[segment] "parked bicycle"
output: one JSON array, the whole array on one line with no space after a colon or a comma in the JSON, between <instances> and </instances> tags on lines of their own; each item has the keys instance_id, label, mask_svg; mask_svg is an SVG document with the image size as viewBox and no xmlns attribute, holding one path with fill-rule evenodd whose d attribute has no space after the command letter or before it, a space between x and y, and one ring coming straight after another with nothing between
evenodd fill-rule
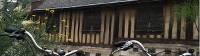
<instances>
[{"instance_id":1,"label":"parked bicycle","mask_svg":"<svg viewBox=\"0 0 200 56\"><path fill-rule=\"evenodd\" d=\"M70 52L66 52L62 49L58 50L57 52L55 51L44 48L42 48L42 47L38 45L33 36L30 32L27 31L23 28L21 28L9 27L5 29L5 32L9 33L8 35L4 35L4 36L8 36L12 38L17 38L15 39L20 40L22 39L27 40L27 38L30 39L34 46L35 47L41 51L47 53L47 54L43 56L69 56L73 54L77 54L77 56L86 56L82 53L84 52L80 50L73 50ZM143 51L141 52L146 56L150 56L158 54L164 52L172 52L168 50L167 50L160 52L151 54L149 53L148 52L144 47L143 44L136 40L131 40L129 41L122 41L118 42L113 45L114 47L118 47L117 49L111 52L111 56L115 53L122 50L125 51L132 48L137 48ZM190 48L187 52L180 55L178 56L194 56L191 54L195 51L191 49ZM25 35L29 35L28 36L26 39Z\"/></svg>"},{"instance_id":2,"label":"parked bicycle","mask_svg":"<svg viewBox=\"0 0 200 56\"><path fill-rule=\"evenodd\" d=\"M135 40L132 40L128 41L121 41L114 44L115 47L118 47L116 50L112 51L112 55L117 52L122 50L125 51L132 48L137 48L143 51L141 52L146 56L157 56L157 54L164 53L162 52L169 53L176 53L178 52L173 52L170 50L166 50L156 53L150 53L146 50L142 44L143 43L138 42L140 41ZM192 52L193 53L194 53L194 49L189 49L184 53L183 53L178 56L193 56Z\"/></svg>"},{"instance_id":3,"label":"parked bicycle","mask_svg":"<svg viewBox=\"0 0 200 56\"><path fill-rule=\"evenodd\" d=\"M42 47L38 45L33 36L30 32L27 31L23 28L22 28L9 27L5 29L5 32L10 33L8 35L4 35L4 36L8 36L12 38L17 38L15 39L20 40L24 39L25 40L30 39L31 40L31 44L32 42L35 48L36 46L36 49L41 50L39 51L43 52L47 54L43 56L68 56L73 54L77 54L79 56L84 56L83 52L80 50L73 50L69 52L66 52L62 49L57 50L59 51L54 51L49 49L43 48ZM28 37L25 37L26 34Z\"/></svg>"}]
</instances>

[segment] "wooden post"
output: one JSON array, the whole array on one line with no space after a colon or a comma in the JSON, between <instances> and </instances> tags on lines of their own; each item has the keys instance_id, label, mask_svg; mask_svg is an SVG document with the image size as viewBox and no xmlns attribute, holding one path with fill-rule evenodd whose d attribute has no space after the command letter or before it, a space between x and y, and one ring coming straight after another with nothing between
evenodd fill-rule
<instances>
[{"instance_id":1,"label":"wooden post","mask_svg":"<svg viewBox=\"0 0 200 56\"><path fill-rule=\"evenodd\" d=\"M164 17L164 39L168 39L169 34L168 33L169 29L169 25L170 21L169 23L170 19L170 6L167 4L165 5L163 11L164 9L164 15L163 13ZM166 3L167 3L167 2L166 1Z\"/></svg>"},{"instance_id":2,"label":"wooden post","mask_svg":"<svg viewBox=\"0 0 200 56\"><path fill-rule=\"evenodd\" d=\"M60 21L59 25L59 29L58 38L55 40L58 41L62 38L62 35L63 31L62 33L63 27L63 20L62 22L63 18L62 14L59 14L59 20L60 18L59 23Z\"/></svg>"},{"instance_id":3,"label":"wooden post","mask_svg":"<svg viewBox=\"0 0 200 56\"><path fill-rule=\"evenodd\" d=\"M156 35L156 38L161 38L161 35Z\"/></svg>"},{"instance_id":4,"label":"wooden post","mask_svg":"<svg viewBox=\"0 0 200 56\"><path fill-rule=\"evenodd\" d=\"M104 44L108 44L109 40L110 36L109 38L110 32L109 34L110 30L110 18L111 20L110 12L111 14L110 10L107 9L106 12L106 16L105 14L106 18L106 28L105 33L105 37L104 41L105 39Z\"/></svg>"},{"instance_id":5,"label":"wooden post","mask_svg":"<svg viewBox=\"0 0 200 56\"><path fill-rule=\"evenodd\" d=\"M95 38L95 34L93 32L91 35L91 44L95 44L95 40L94 42Z\"/></svg>"},{"instance_id":6,"label":"wooden post","mask_svg":"<svg viewBox=\"0 0 200 56\"><path fill-rule=\"evenodd\" d=\"M117 12L113 12L113 10L111 14L112 18L111 21L112 19L111 23L111 27L110 40L111 45L113 42L114 28L115 30L114 26L115 28L114 24L115 26L115 13Z\"/></svg>"},{"instance_id":7,"label":"wooden post","mask_svg":"<svg viewBox=\"0 0 200 56\"><path fill-rule=\"evenodd\" d=\"M155 35L149 35L149 38L154 38Z\"/></svg>"},{"instance_id":8,"label":"wooden post","mask_svg":"<svg viewBox=\"0 0 200 56\"><path fill-rule=\"evenodd\" d=\"M135 8L133 8L131 12L131 33L130 38L134 38L135 25Z\"/></svg>"},{"instance_id":9,"label":"wooden post","mask_svg":"<svg viewBox=\"0 0 200 56\"><path fill-rule=\"evenodd\" d=\"M73 42L74 36L75 23L75 11L73 11L72 14L72 24L71 33L71 37L70 42Z\"/></svg>"},{"instance_id":10,"label":"wooden post","mask_svg":"<svg viewBox=\"0 0 200 56\"><path fill-rule=\"evenodd\" d=\"M99 44L100 42L100 34L96 34L96 44Z\"/></svg>"},{"instance_id":11,"label":"wooden post","mask_svg":"<svg viewBox=\"0 0 200 56\"><path fill-rule=\"evenodd\" d=\"M181 20L181 27L180 30L181 28L180 35L180 39L186 39L186 19L182 17Z\"/></svg>"},{"instance_id":12,"label":"wooden post","mask_svg":"<svg viewBox=\"0 0 200 56\"><path fill-rule=\"evenodd\" d=\"M65 30L66 32L66 26L65 28L66 24L65 26L66 21L66 17L65 12L61 15L63 16L63 20L61 21L63 21L62 25L63 23L62 28L63 28L62 33L62 37L60 42L64 42L65 40L65 35L66 37L65 33L66 34Z\"/></svg>"},{"instance_id":13,"label":"wooden post","mask_svg":"<svg viewBox=\"0 0 200 56\"><path fill-rule=\"evenodd\" d=\"M101 28L100 39L100 43L103 43L104 42L103 38L104 40L104 35L105 31L104 33L105 28L104 30L105 26L105 11L100 11L102 12L101 15Z\"/></svg>"},{"instance_id":14,"label":"wooden post","mask_svg":"<svg viewBox=\"0 0 200 56\"><path fill-rule=\"evenodd\" d=\"M196 21L193 25L193 40L198 40L198 35L199 37L198 32L197 28L198 29L197 27L199 27L198 24L199 26L198 22L199 18L198 17ZM198 26L195 25L196 23L197 25Z\"/></svg>"},{"instance_id":15,"label":"wooden post","mask_svg":"<svg viewBox=\"0 0 200 56\"><path fill-rule=\"evenodd\" d=\"M126 24L124 24L125 26L124 30L123 28L124 32L124 38L128 38L129 36L128 37L129 32L128 34L129 29L129 25L130 15L130 9L128 7L125 12L125 19L124 17L125 21L124 23Z\"/></svg>"},{"instance_id":16,"label":"wooden post","mask_svg":"<svg viewBox=\"0 0 200 56\"><path fill-rule=\"evenodd\" d=\"M82 41L82 43L86 43L86 34L83 34Z\"/></svg>"},{"instance_id":17,"label":"wooden post","mask_svg":"<svg viewBox=\"0 0 200 56\"><path fill-rule=\"evenodd\" d=\"M65 16L66 14L66 18L65 18L67 22L66 23L65 30L66 28L66 33L65 36L66 34L65 39L67 43L69 39L70 30L69 32L69 29L70 19L71 15L70 17L70 12L66 12Z\"/></svg>"},{"instance_id":18,"label":"wooden post","mask_svg":"<svg viewBox=\"0 0 200 56\"><path fill-rule=\"evenodd\" d=\"M86 34L87 36L87 42L85 43L89 44L91 42L90 39L91 39L90 35L92 34L88 33Z\"/></svg>"},{"instance_id":19,"label":"wooden post","mask_svg":"<svg viewBox=\"0 0 200 56\"><path fill-rule=\"evenodd\" d=\"M76 39L75 40L74 42L78 42L78 36L79 38L78 34L79 22L79 18L80 14L79 11L77 11L75 17L76 21L75 19L75 34L74 35L76 36L72 37Z\"/></svg>"},{"instance_id":20,"label":"wooden post","mask_svg":"<svg viewBox=\"0 0 200 56\"><path fill-rule=\"evenodd\" d=\"M123 22L122 22L123 20L123 16L124 12L123 11L125 10L122 9L120 10L119 11L119 29L118 36L119 38L123 37L122 34L122 29L123 31L122 25L123 27Z\"/></svg>"},{"instance_id":21,"label":"wooden post","mask_svg":"<svg viewBox=\"0 0 200 56\"><path fill-rule=\"evenodd\" d=\"M82 24L83 20L83 11L81 11L80 14L80 21L79 25L80 23L79 30L79 42L81 43L83 41L82 37L83 39L82 34L82 26L83 22Z\"/></svg>"},{"instance_id":22,"label":"wooden post","mask_svg":"<svg viewBox=\"0 0 200 56\"><path fill-rule=\"evenodd\" d=\"M172 35L172 39L177 39L177 20L176 16L173 16L173 21L175 22L173 22Z\"/></svg>"}]
</instances>

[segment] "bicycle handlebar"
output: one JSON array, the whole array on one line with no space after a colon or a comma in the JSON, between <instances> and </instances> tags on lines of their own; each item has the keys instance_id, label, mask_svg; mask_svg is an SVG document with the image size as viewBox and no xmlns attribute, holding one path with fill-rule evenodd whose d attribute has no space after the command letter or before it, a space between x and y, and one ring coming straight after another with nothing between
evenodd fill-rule
<instances>
[{"instance_id":1,"label":"bicycle handlebar","mask_svg":"<svg viewBox=\"0 0 200 56\"><path fill-rule=\"evenodd\" d=\"M143 43L138 42L140 41L135 40L132 40L128 41L123 42L125 41L121 42L120 42L114 45L117 47L121 47L120 48L112 52L113 55L114 53L119 51L122 50L127 50L131 48L133 48L133 46L137 46L138 48L142 50L143 53L147 56L151 56L147 51L142 44Z\"/></svg>"},{"instance_id":2,"label":"bicycle handlebar","mask_svg":"<svg viewBox=\"0 0 200 56\"><path fill-rule=\"evenodd\" d=\"M19 28L9 27L5 29L5 32L10 33L11 33L9 36L9 37L18 39L18 40L22 39L26 39L22 37L25 35L28 35L31 40L32 41L34 46L38 49L42 51L50 54L53 55L61 56L62 55L54 51L46 49L44 49L40 46L38 45L31 33L22 28L17 29ZM63 54L65 55L63 56L66 56L71 55L75 53L80 52L80 50L72 50L71 52Z\"/></svg>"}]
</instances>

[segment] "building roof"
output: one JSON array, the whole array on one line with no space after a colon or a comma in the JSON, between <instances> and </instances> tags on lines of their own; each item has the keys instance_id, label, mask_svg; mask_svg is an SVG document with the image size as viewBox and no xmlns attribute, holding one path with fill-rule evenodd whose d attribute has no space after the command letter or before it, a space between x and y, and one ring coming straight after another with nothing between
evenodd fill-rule
<instances>
[{"instance_id":1,"label":"building roof","mask_svg":"<svg viewBox=\"0 0 200 56\"><path fill-rule=\"evenodd\" d=\"M54 9L70 8L79 7L89 6L98 5L108 4L117 3L126 2L135 1L139 1L137 0L44 0L42 4L41 4L36 8L32 10L43 10L48 8L49 10L49 8Z\"/></svg>"}]
</instances>

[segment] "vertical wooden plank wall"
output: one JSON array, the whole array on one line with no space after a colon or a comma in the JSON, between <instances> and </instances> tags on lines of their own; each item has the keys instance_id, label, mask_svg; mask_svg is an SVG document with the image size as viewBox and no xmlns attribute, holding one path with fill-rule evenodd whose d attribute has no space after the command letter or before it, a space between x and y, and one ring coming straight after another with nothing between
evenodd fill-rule
<instances>
[{"instance_id":1,"label":"vertical wooden plank wall","mask_svg":"<svg viewBox=\"0 0 200 56\"><path fill-rule=\"evenodd\" d=\"M125 8L120 8L119 11L119 22L118 27L119 25L119 29L118 32L119 30L118 34L119 38L131 38L129 37L134 38L134 33L135 19L135 9L131 7L123 7Z\"/></svg>"},{"instance_id":2,"label":"vertical wooden plank wall","mask_svg":"<svg viewBox=\"0 0 200 56\"><path fill-rule=\"evenodd\" d=\"M76 10L69 12L65 12L60 14L60 18L59 31L59 36L56 40L56 41L63 42L68 42L68 43L70 42L82 44L90 44L88 45L93 44L91 45L96 44L105 44L107 45L112 44L113 39L114 25L115 18L114 18L115 16L113 11L112 8L107 8L103 10L102 9L101 16L101 32L99 33L82 33L82 26L84 18L83 13L83 11L79 10L81 11Z\"/></svg>"},{"instance_id":3,"label":"vertical wooden plank wall","mask_svg":"<svg viewBox=\"0 0 200 56\"><path fill-rule=\"evenodd\" d=\"M115 24L114 23L116 18L115 17L115 13L117 13L113 11L113 8L102 8L101 11L101 32L99 33L82 33L82 26L84 18L84 11L80 10L72 10L74 11L60 13L60 18L59 31L58 38L56 38L56 41L69 43L70 42L82 44L104 44L109 45L113 43L113 36L117 34L114 34ZM177 16L172 14L173 11L171 11L172 7L170 4L166 4L163 6L164 26L164 30L163 34L159 35L151 35L137 34L133 31L135 31L135 23L136 17L135 19L136 12L136 8L129 6L131 7L126 6L128 7L119 8L118 10L119 15L119 19L118 26L119 26L118 31L118 37L114 37L117 38L129 39L138 38L144 38L142 39L149 38L157 38L162 39L160 38L167 39L178 39L185 40L186 38L186 22L183 18L179 23ZM196 29L194 28L196 27L194 24L193 29L194 27L193 32L194 33L192 38L196 40L198 40L198 33ZM50 40L54 40L54 37L51 37L56 35L49 35L51 36ZM170 26L170 21L174 21L173 22L172 26ZM180 27L178 27L179 25L180 22ZM171 33L168 32L172 31L171 32ZM170 28L171 27L173 28Z\"/></svg>"},{"instance_id":4,"label":"vertical wooden plank wall","mask_svg":"<svg viewBox=\"0 0 200 56\"><path fill-rule=\"evenodd\" d=\"M60 13L60 19L59 30L58 37L56 41L61 42L67 42L68 41L69 33L69 22L68 24L69 20L69 15L68 14L70 13L66 12L62 12L64 13Z\"/></svg>"}]
</instances>

